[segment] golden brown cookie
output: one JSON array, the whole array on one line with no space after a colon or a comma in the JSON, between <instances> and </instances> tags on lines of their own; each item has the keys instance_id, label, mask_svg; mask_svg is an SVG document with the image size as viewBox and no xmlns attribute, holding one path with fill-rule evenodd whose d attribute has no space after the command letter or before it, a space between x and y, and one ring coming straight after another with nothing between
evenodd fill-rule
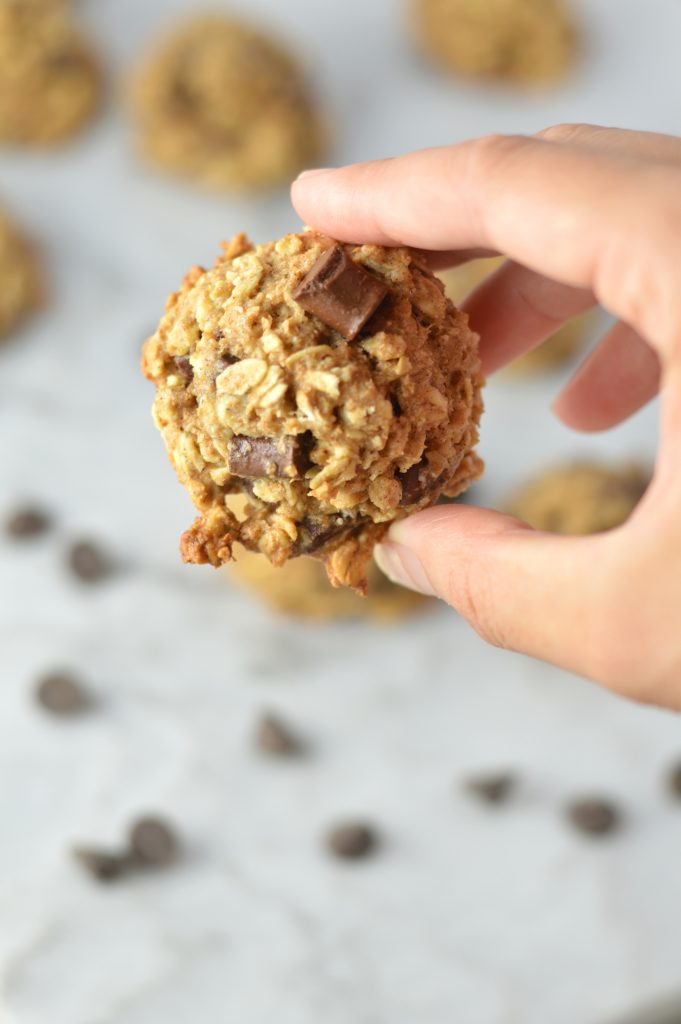
<instances>
[{"instance_id":1,"label":"golden brown cookie","mask_svg":"<svg viewBox=\"0 0 681 1024\"><path fill-rule=\"evenodd\" d=\"M304 553L323 560L332 583L366 591L366 567L373 549L393 520L434 503L441 494L456 496L480 475L482 464L475 453L482 403L477 338L420 258L406 249L342 245L311 231L255 247L237 235L210 271L195 267L169 301L158 331L144 346L143 371L157 386L154 414L174 466L201 515L181 540L184 560L218 565L231 560L234 541L261 552L277 565ZM248 496L246 515L242 519L227 506L230 495Z\"/></svg>"},{"instance_id":2,"label":"golden brown cookie","mask_svg":"<svg viewBox=\"0 0 681 1024\"><path fill-rule=\"evenodd\" d=\"M547 84L563 76L574 61L577 45L577 34L571 13L564 0L412 0L413 24L418 46L437 64L447 70L471 76L506 79L530 85Z\"/></svg>"},{"instance_id":3,"label":"golden brown cookie","mask_svg":"<svg viewBox=\"0 0 681 1024\"><path fill-rule=\"evenodd\" d=\"M227 189L270 186L290 180L301 168L316 161L322 149L324 133L299 65L279 44L249 25L220 14L194 16L173 28L148 54L133 82L132 99L141 153L158 167L184 175L212 188Z\"/></svg>"},{"instance_id":4,"label":"golden brown cookie","mask_svg":"<svg viewBox=\"0 0 681 1024\"><path fill-rule=\"evenodd\" d=\"M514 360L505 367L504 372L519 376L532 376L557 369L572 361L586 346L588 331L594 315L588 311L568 322L543 343ZM455 304L460 305L468 294L487 276L497 269L504 261L503 257L475 260L445 271L439 272L438 276L442 279L447 293Z\"/></svg>"},{"instance_id":5,"label":"golden brown cookie","mask_svg":"<svg viewBox=\"0 0 681 1024\"><path fill-rule=\"evenodd\" d=\"M3 284L0 288L0 343L21 319L39 303L42 292L41 279L35 254L32 245L4 214L0 212L0 280Z\"/></svg>"},{"instance_id":6,"label":"golden brown cookie","mask_svg":"<svg viewBox=\"0 0 681 1024\"><path fill-rule=\"evenodd\" d=\"M632 464L614 467L592 463L573 463L546 470L518 490L507 503L506 511L539 530L566 535L579 535L597 533L613 529L625 522L646 490L650 479L650 472L639 465Z\"/></svg>"},{"instance_id":7,"label":"golden brown cookie","mask_svg":"<svg viewBox=\"0 0 681 1024\"><path fill-rule=\"evenodd\" d=\"M434 601L392 583L371 562L368 568L369 593L365 601L349 588L331 588L322 564L313 558L302 557L289 561L279 568L254 553L241 549L236 554L234 563L226 570L229 579L251 591L270 608L298 618L319 621L337 621L360 617L387 623L393 622L422 611Z\"/></svg>"},{"instance_id":8,"label":"golden brown cookie","mask_svg":"<svg viewBox=\"0 0 681 1024\"><path fill-rule=\"evenodd\" d=\"M68 7L62 0L0 0L0 139L6 142L48 144L59 142L75 134L91 116L99 99L100 85L99 75L89 47L74 22Z\"/></svg>"}]
</instances>

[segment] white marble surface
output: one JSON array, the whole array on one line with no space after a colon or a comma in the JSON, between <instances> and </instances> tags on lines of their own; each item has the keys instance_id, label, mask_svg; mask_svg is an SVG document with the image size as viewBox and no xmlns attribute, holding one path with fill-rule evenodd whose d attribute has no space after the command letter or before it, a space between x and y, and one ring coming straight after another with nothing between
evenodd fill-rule
<instances>
[{"instance_id":1,"label":"white marble surface","mask_svg":"<svg viewBox=\"0 0 681 1024\"><path fill-rule=\"evenodd\" d=\"M166 294L191 262L211 260L219 239L245 227L259 240L275 236L297 223L284 195L242 204L204 196L139 169L130 151L126 124L112 97L107 113L80 142L54 156L0 154L0 193L43 244L52 285L51 304L0 357L0 513L22 496L44 501L59 517L55 536L22 548L0 539L0 1020L4 1024L191 1024L198 1021L277 1024L593 1024L681 984L680 810L665 798L660 776L681 750L678 718L626 704L543 665L487 648L445 608L393 630L357 625L321 628L284 623L230 590L216 573L178 564L176 537L192 516L149 421L150 390L136 370L138 344L154 324ZM679 132L681 4L676 0L586 0L590 45L574 82L546 96L520 97L489 88L468 92L427 72L408 51L389 0L347 0L339 6L304 0L236 0L231 6L266 15L305 49L337 128L336 161L394 152L491 130L530 131L553 121L582 119ZM490 467L481 496L493 502L518 475L563 453L652 454L655 438L654 407L606 437L575 438L552 420L545 407L558 382L528 385L499 381L489 387L482 445ZM65 852L73 840L115 840L133 813L159 809L176 820L186 840L186 858L173 872L100 889L78 871ZM169 12L192 7L188 0L82 0L109 66L113 94L134 53ZM31 705L31 682L42 669L64 664L82 672L99 698L97 709L76 722L49 721ZM574 836L562 822L559 807L568 796L595 787L625 802L629 821L621 838L597 845ZM309 735L314 750L305 762L281 765L259 760L248 742L255 715L266 706L285 713ZM386 842L374 861L349 867L328 860L319 841L327 822L346 814L364 814L379 822ZM86 532L121 555L126 569L107 585L83 591L67 577L63 564L67 539ZM452 784L469 769L515 767L524 779L518 803L496 815L471 805Z\"/></svg>"}]
</instances>

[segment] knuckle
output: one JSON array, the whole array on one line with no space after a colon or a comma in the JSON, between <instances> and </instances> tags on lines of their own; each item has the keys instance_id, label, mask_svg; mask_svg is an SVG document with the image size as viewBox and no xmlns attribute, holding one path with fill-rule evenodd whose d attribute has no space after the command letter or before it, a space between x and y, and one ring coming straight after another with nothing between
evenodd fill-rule
<instances>
[{"instance_id":1,"label":"knuckle","mask_svg":"<svg viewBox=\"0 0 681 1024\"><path fill-rule=\"evenodd\" d=\"M573 123L567 122L550 126L537 133L537 137L546 141L565 144L574 143L582 143L593 140L598 135L601 130L593 126L583 123Z\"/></svg>"},{"instance_id":2,"label":"knuckle","mask_svg":"<svg viewBox=\"0 0 681 1024\"><path fill-rule=\"evenodd\" d=\"M519 153L526 149L530 142L527 137L516 135L489 134L467 142L471 175L475 178L482 175L484 177L498 170L500 165L513 158Z\"/></svg>"}]
</instances>

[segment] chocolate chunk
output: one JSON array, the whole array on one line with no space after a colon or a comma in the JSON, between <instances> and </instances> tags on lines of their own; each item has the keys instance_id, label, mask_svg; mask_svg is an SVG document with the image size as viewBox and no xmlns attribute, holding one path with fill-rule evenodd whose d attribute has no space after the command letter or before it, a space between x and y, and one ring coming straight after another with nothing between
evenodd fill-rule
<instances>
[{"instance_id":1,"label":"chocolate chunk","mask_svg":"<svg viewBox=\"0 0 681 1024\"><path fill-rule=\"evenodd\" d=\"M584 833L594 836L603 836L611 833L617 829L621 823L621 815L617 808L609 801L597 798L585 798L572 801L566 809L568 818L575 828Z\"/></svg>"},{"instance_id":2,"label":"chocolate chunk","mask_svg":"<svg viewBox=\"0 0 681 1024\"><path fill-rule=\"evenodd\" d=\"M72 852L75 858L88 873L97 881L106 882L112 881L120 877L130 866L128 854L107 851L89 847L75 847Z\"/></svg>"},{"instance_id":3,"label":"chocolate chunk","mask_svg":"<svg viewBox=\"0 0 681 1024\"><path fill-rule=\"evenodd\" d=\"M49 530L52 524L51 518L45 511L33 506L27 506L18 509L7 519L5 526L6 533L11 537L19 540L29 539L44 534Z\"/></svg>"},{"instance_id":4,"label":"chocolate chunk","mask_svg":"<svg viewBox=\"0 0 681 1024\"><path fill-rule=\"evenodd\" d=\"M421 481L421 473L427 466L426 460L422 460L404 472L397 472L395 475L402 488L402 495L400 501L400 506L408 505L417 503L423 496L425 488Z\"/></svg>"},{"instance_id":5,"label":"chocolate chunk","mask_svg":"<svg viewBox=\"0 0 681 1024\"><path fill-rule=\"evenodd\" d=\"M193 380L193 370L189 358L185 356L175 356L173 361L178 374L188 383Z\"/></svg>"},{"instance_id":6,"label":"chocolate chunk","mask_svg":"<svg viewBox=\"0 0 681 1024\"><path fill-rule=\"evenodd\" d=\"M394 415L399 418L402 414L403 411L397 396L392 393L390 393L388 397L392 407Z\"/></svg>"},{"instance_id":7,"label":"chocolate chunk","mask_svg":"<svg viewBox=\"0 0 681 1024\"><path fill-rule=\"evenodd\" d=\"M73 544L68 553L68 564L74 575L84 582L89 583L98 583L113 573L113 566L110 560L100 547L89 541L81 541Z\"/></svg>"},{"instance_id":8,"label":"chocolate chunk","mask_svg":"<svg viewBox=\"0 0 681 1024\"><path fill-rule=\"evenodd\" d=\"M302 477L311 464L310 457L310 435L288 436L280 438L260 437L249 437L242 435L235 435L229 443L228 456L230 473L236 476L257 478L274 477L293 479Z\"/></svg>"},{"instance_id":9,"label":"chocolate chunk","mask_svg":"<svg viewBox=\"0 0 681 1024\"><path fill-rule=\"evenodd\" d=\"M310 516L297 523L298 535L296 542L296 552L300 555L308 555L317 551L326 543L339 537L353 528L360 527L367 521L363 518L347 521L336 517L332 519L317 519Z\"/></svg>"},{"instance_id":10,"label":"chocolate chunk","mask_svg":"<svg viewBox=\"0 0 681 1024\"><path fill-rule=\"evenodd\" d=\"M681 798L681 762L670 771L669 778L668 777L669 789L672 795L678 798Z\"/></svg>"},{"instance_id":11,"label":"chocolate chunk","mask_svg":"<svg viewBox=\"0 0 681 1024\"><path fill-rule=\"evenodd\" d=\"M373 852L378 842L375 830L368 824L357 822L349 822L333 827L329 832L327 838L327 847L335 856L346 859L358 859L366 856Z\"/></svg>"},{"instance_id":12,"label":"chocolate chunk","mask_svg":"<svg viewBox=\"0 0 681 1024\"><path fill-rule=\"evenodd\" d=\"M303 752L303 745L299 737L276 715L269 713L262 715L258 723L255 736L256 743L260 750L268 754L286 757L297 756Z\"/></svg>"},{"instance_id":13,"label":"chocolate chunk","mask_svg":"<svg viewBox=\"0 0 681 1024\"><path fill-rule=\"evenodd\" d=\"M226 352L218 357L215 362L215 377L219 376L225 369L239 361L236 357Z\"/></svg>"},{"instance_id":14,"label":"chocolate chunk","mask_svg":"<svg viewBox=\"0 0 681 1024\"><path fill-rule=\"evenodd\" d=\"M87 708L91 702L87 693L77 678L68 672L53 672L40 679L37 685L35 693L36 699L43 708L53 714L65 716L78 714Z\"/></svg>"},{"instance_id":15,"label":"chocolate chunk","mask_svg":"<svg viewBox=\"0 0 681 1024\"><path fill-rule=\"evenodd\" d=\"M324 323L351 341L357 337L369 319L388 295L388 289L384 283L353 261L342 245L336 244L321 255L293 293L293 297L305 311L316 316Z\"/></svg>"},{"instance_id":16,"label":"chocolate chunk","mask_svg":"<svg viewBox=\"0 0 681 1024\"><path fill-rule=\"evenodd\" d=\"M490 804L500 804L507 801L516 785L516 779L509 773L493 774L469 777L465 782L465 788L472 795Z\"/></svg>"}]
</instances>

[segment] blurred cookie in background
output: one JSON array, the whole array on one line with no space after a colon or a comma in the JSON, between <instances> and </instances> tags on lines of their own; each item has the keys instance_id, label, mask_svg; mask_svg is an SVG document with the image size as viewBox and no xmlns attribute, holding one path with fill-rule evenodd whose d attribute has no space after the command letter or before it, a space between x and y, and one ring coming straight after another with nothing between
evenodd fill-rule
<instances>
[{"instance_id":1,"label":"blurred cookie in background","mask_svg":"<svg viewBox=\"0 0 681 1024\"><path fill-rule=\"evenodd\" d=\"M563 0L412 0L412 24L417 43L422 51L436 64L448 71L460 73L467 76L508 80L528 85L548 85L564 76L574 62L578 46L578 35L570 9Z\"/></svg>"},{"instance_id":2,"label":"blurred cookie in background","mask_svg":"<svg viewBox=\"0 0 681 1024\"><path fill-rule=\"evenodd\" d=\"M545 470L515 492L506 503L505 510L538 530L567 535L582 535L602 532L618 527L627 520L646 490L651 477L650 471L641 465L631 464L616 466L585 462L576 462Z\"/></svg>"},{"instance_id":3,"label":"blurred cookie in background","mask_svg":"<svg viewBox=\"0 0 681 1024\"><path fill-rule=\"evenodd\" d=\"M60 0L0 0L0 141L22 144L55 144L67 139L77 133L92 115L99 101L101 90L100 76L88 43L81 33L67 4Z\"/></svg>"},{"instance_id":4,"label":"blurred cookie in background","mask_svg":"<svg viewBox=\"0 0 681 1024\"><path fill-rule=\"evenodd\" d=\"M273 610L302 619L322 621L343 620L361 618L386 623L394 622L422 611L434 601L391 583L372 562L368 570L369 592L365 599L348 588L331 588L324 567L318 560L302 556L287 562L278 569L265 559L244 549L239 549L234 563L224 570L226 577L232 582L252 592Z\"/></svg>"},{"instance_id":5,"label":"blurred cookie in background","mask_svg":"<svg viewBox=\"0 0 681 1024\"><path fill-rule=\"evenodd\" d=\"M275 41L253 27L220 14L195 16L174 26L149 50L133 80L131 101L137 125L138 145L144 157L160 168L188 177L215 189L237 189L272 186L287 181L307 164L315 163L322 150L325 133L298 62Z\"/></svg>"},{"instance_id":6,"label":"blurred cookie in background","mask_svg":"<svg viewBox=\"0 0 681 1024\"><path fill-rule=\"evenodd\" d=\"M32 245L6 213L0 210L0 280L3 284L0 288L0 344L4 341L16 325L32 310L39 305L42 295L42 284L37 258Z\"/></svg>"},{"instance_id":7,"label":"blurred cookie in background","mask_svg":"<svg viewBox=\"0 0 681 1024\"><path fill-rule=\"evenodd\" d=\"M593 312L587 312L569 321L544 342L513 361L504 368L503 373L529 377L558 369L568 364L585 349L595 316ZM451 269L439 272L438 275L444 283L448 296L458 307L470 292L486 277L504 263L504 256L474 260Z\"/></svg>"}]
</instances>

